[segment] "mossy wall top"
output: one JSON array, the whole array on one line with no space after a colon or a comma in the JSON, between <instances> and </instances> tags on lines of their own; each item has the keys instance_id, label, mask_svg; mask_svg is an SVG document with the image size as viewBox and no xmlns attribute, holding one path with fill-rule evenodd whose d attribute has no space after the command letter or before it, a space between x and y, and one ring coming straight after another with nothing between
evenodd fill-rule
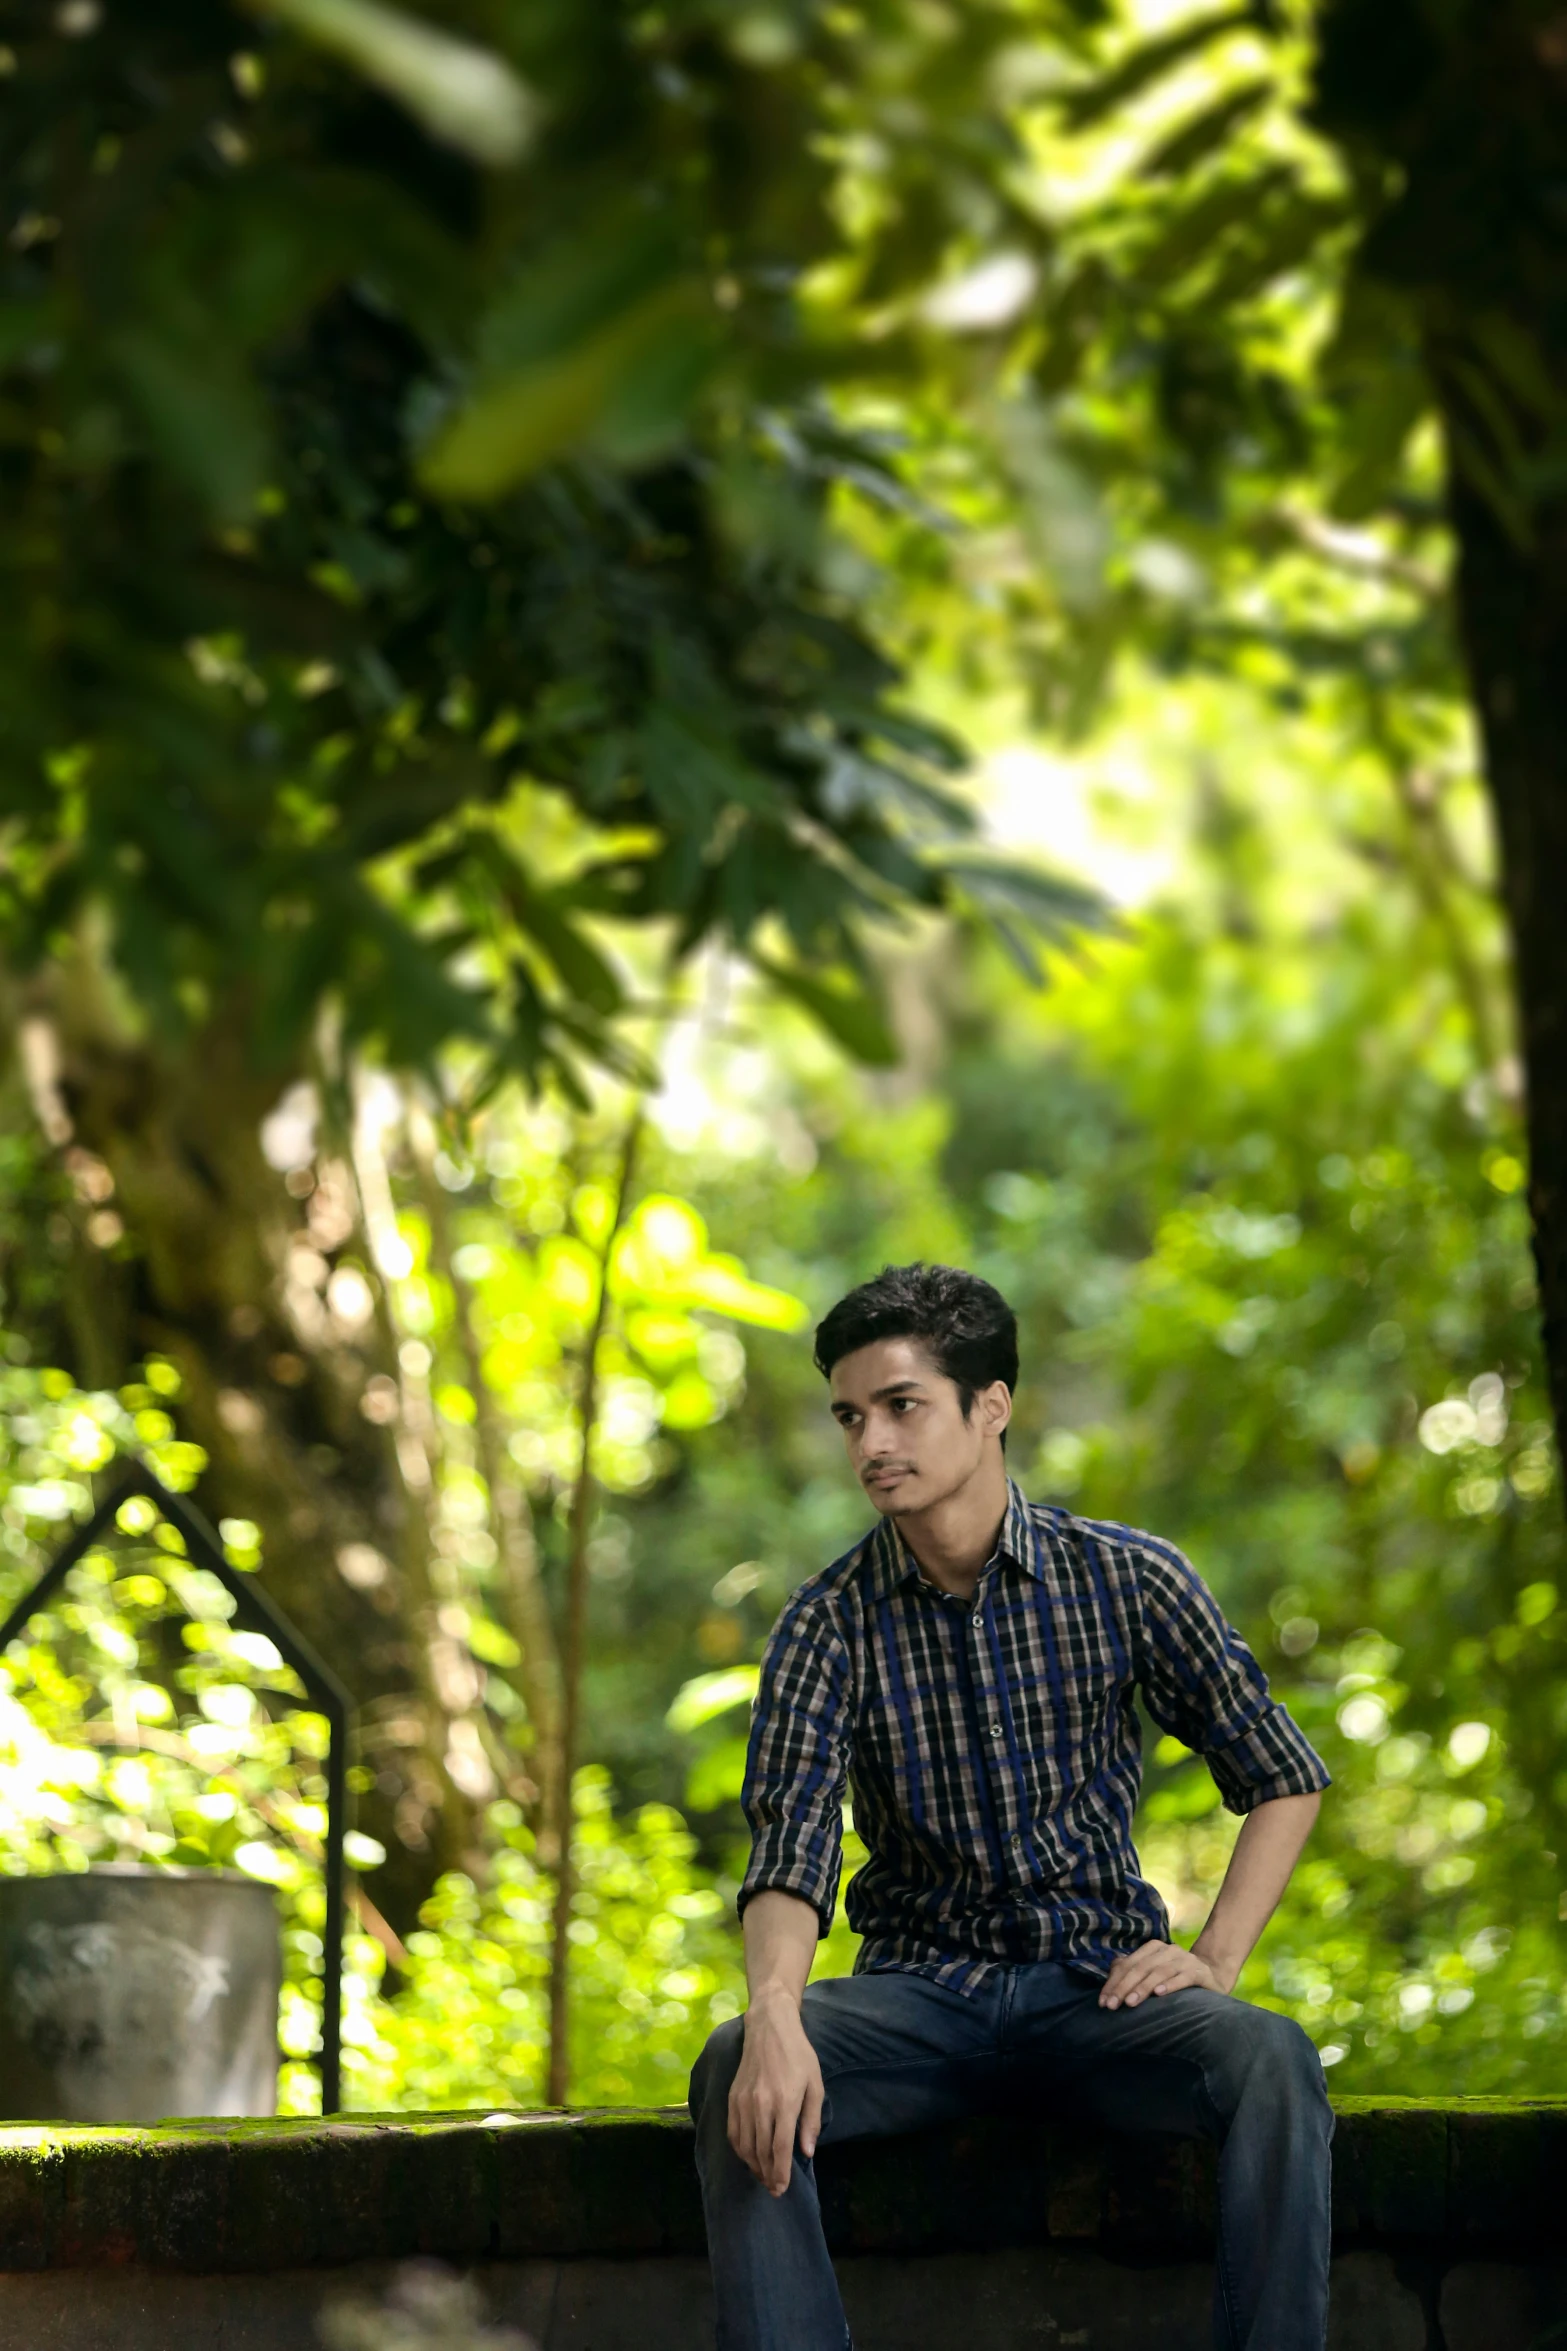
<instances>
[{"instance_id":1,"label":"mossy wall top","mask_svg":"<svg viewBox=\"0 0 1567 2351\"><path fill-rule=\"evenodd\" d=\"M678 2109L630 2112L170 2123L147 2129L15 2124L0 2130L0 2271L140 2264L196 2272L266 2270L428 2254L449 2259L651 2255L703 2250L688 2120ZM996 2117L942 2131L827 2150L817 2163L824 2213L835 2252L934 2253L1046 2242L1091 2242L1107 2255L1144 2261L1198 2254L1212 2242L1214 2162L1205 2144L1161 2138L1113 2139L1085 2128ZM1340 2244L1430 2249L1451 2255L1556 2253L1567 2199L1567 2101L1339 2101L1333 2209Z\"/></svg>"}]
</instances>

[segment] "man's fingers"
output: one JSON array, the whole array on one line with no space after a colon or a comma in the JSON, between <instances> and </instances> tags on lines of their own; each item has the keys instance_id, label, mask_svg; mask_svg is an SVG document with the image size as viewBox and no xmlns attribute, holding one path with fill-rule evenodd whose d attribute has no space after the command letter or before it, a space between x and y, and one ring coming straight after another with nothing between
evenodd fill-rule
<instances>
[{"instance_id":1,"label":"man's fingers","mask_svg":"<svg viewBox=\"0 0 1567 2351\"><path fill-rule=\"evenodd\" d=\"M740 2100L740 2136L731 2140L742 2160L759 2180L767 2181L773 2131L772 2104L759 2092L751 2092Z\"/></svg>"},{"instance_id":2,"label":"man's fingers","mask_svg":"<svg viewBox=\"0 0 1567 2351\"><path fill-rule=\"evenodd\" d=\"M1111 1971L1101 1998L1103 2005L1114 2008L1135 1995L1146 1974L1148 1966L1147 1947L1142 1950L1117 1961Z\"/></svg>"},{"instance_id":3,"label":"man's fingers","mask_svg":"<svg viewBox=\"0 0 1567 2351\"><path fill-rule=\"evenodd\" d=\"M1150 1960L1138 1973L1137 1979L1127 1993L1127 2006L1139 2005L1141 2000L1160 1989L1173 1972L1168 1958L1158 1957Z\"/></svg>"},{"instance_id":4,"label":"man's fingers","mask_svg":"<svg viewBox=\"0 0 1567 2351\"><path fill-rule=\"evenodd\" d=\"M728 2110L728 2140L735 2153L757 2179L775 2195L782 2194L791 2182L797 2127L807 2155L813 2152L820 2129L824 2100L820 2074L800 2082L766 2083L748 2087L736 2084L731 2093Z\"/></svg>"},{"instance_id":5,"label":"man's fingers","mask_svg":"<svg viewBox=\"0 0 1567 2351\"><path fill-rule=\"evenodd\" d=\"M753 2113L750 2098L731 2099L728 2132L730 2143L739 2158L754 2173L759 2175L756 2153Z\"/></svg>"},{"instance_id":6,"label":"man's fingers","mask_svg":"<svg viewBox=\"0 0 1567 2351\"><path fill-rule=\"evenodd\" d=\"M807 2158L814 2155L821 2124L824 2101L823 2085L818 2075L808 2085L801 2117L800 2140L802 2154Z\"/></svg>"},{"instance_id":7,"label":"man's fingers","mask_svg":"<svg viewBox=\"0 0 1567 2351\"><path fill-rule=\"evenodd\" d=\"M1205 1970L1192 1954L1180 1947L1166 1947L1150 1957L1126 1995L1126 2006L1137 2006L1144 1997L1159 1996L1203 1982Z\"/></svg>"},{"instance_id":8,"label":"man's fingers","mask_svg":"<svg viewBox=\"0 0 1567 2351\"><path fill-rule=\"evenodd\" d=\"M775 2195L781 2194L789 2186L792 2170L797 2114L790 2113L787 2108L781 2108L773 2118L766 2183Z\"/></svg>"},{"instance_id":9,"label":"man's fingers","mask_svg":"<svg viewBox=\"0 0 1567 2351\"><path fill-rule=\"evenodd\" d=\"M1156 1995L1169 1987L1173 1979L1167 1971L1150 1970L1141 1977L1136 1986L1128 1996L1127 2006L1138 2006L1143 1999Z\"/></svg>"},{"instance_id":10,"label":"man's fingers","mask_svg":"<svg viewBox=\"0 0 1567 2351\"><path fill-rule=\"evenodd\" d=\"M1152 1942L1115 1961L1100 1997L1100 2005L1113 2009L1125 2005L1134 2007L1154 1992L1180 1988L1185 1984L1201 1980L1199 1967L1184 1947Z\"/></svg>"},{"instance_id":11,"label":"man's fingers","mask_svg":"<svg viewBox=\"0 0 1567 2351\"><path fill-rule=\"evenodd\" d=\"M772 2187L775 2179L775 2143L778 2120L777 2109L772 2100L758 2097L755 2130L756 2171L765 2185Z\"/></svg>"},{"instance_id":12,"label":"man's fingers","mask_svg":"<svg viewBox=\"0 0 1567 2351\"><path fill-rule=\"evenodd\" d=\"M1191 1953L1183 1950L1176 1954L1177 1964L1162 1977L1155 1989L1162 1993L1195 1986L1212 1988L1213 1980L1209 1969Z\"/></svg>"}]
</instances>

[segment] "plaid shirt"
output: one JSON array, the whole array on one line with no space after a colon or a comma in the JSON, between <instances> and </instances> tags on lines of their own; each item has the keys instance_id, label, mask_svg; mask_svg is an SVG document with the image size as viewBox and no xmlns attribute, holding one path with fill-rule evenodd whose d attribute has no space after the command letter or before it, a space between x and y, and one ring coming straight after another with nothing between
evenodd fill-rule
<instances>
[{"instance_id":1,"label":"plaid shirt","mask_svg":"<svg viewBox=\"0 0 1567 2351\"><path fill-rule=\"evenodd\" d=\"M841 1865L841 1804L847 1786L869 1858L848 1889L847 1918L864 1939L856 1970L908 1969L963 1991L977 1989L999 1966L1052 1958L1102 1978L1119 1955L1169 1933L1164 1903L1140 1873L1130 1831L1141 1784L1141 1738L1134 1689L1155 1721L1203 1756L1230 1810L1327 1786L1325 1766L1269 1688L1259 1664L1180 1551L1143 1533L1029 1503L1013 1484L996 1551L967 1602L930 1584L890 1520L791 1597L769 1639L754 1711L743 1800L754 1843L739 1902L772 1888L809 1900L829 1931Z\"/></svg>"}]
</instances>

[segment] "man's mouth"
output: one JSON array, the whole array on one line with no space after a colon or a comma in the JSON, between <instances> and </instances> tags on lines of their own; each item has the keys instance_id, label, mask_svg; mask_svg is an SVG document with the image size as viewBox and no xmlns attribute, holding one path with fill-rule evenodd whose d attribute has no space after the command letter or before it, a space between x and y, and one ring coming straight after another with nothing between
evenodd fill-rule
<instances>
[{"instance_id":1,"label":"man's mouth","mask_svg":"<svg viewBox=\"0 0 1567 2351\"><path fill-rule=\"evenodd\" d=\"M914 1474L911 1464L900 1466L882 1466L865 1471L863 1481L869 1488L891 1485L905 1476Z\"/></svg>"}]
</instances>

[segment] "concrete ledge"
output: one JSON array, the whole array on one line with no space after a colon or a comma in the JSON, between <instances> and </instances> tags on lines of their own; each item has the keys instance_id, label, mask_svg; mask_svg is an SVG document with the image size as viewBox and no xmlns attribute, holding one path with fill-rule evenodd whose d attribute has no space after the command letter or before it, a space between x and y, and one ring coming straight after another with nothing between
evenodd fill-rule
<instances>
[{"instance_id":1,"label":"concrete ledge","mask_svg":"<svg viewBox=\"0 0 1567 2351\"><path fill-rule=\"evenodd\" d=\"M126 2268L219 2276L434 2257L457 2263L603 2261L702 2254L703 2240L687 2119L678 2109L565 2115L341 2117L327 2122L173 2123L152 2128L0 2127L0 2272ZM1165 2264L1204 2259L1212 2246L1213 2162L1207 2147L1179 2139L1111 2139L1067 2125L993 2116L956 2129L827 2150L818 2165L828 2237L839 2257L926 2257L1045 2247L1091 2251L1120 2263ZM1340 2246L1451 2262L1555 2256L1567 2207L1567 2101L1342 2101L1335 2153L1335 2225Z\"/></svg>"},{"instance_id":2,"label":"concrete ledge","mask_svg":"<svg viewBox=\"0 0 1567 2351\"><path fill-rule=\"evenodd\" d=\"M1210 2264L1188 2262L1131 2268L1086 2248L1015 2249L917 2258L851 2255L838 2268L859 2351L1078 2351L1212 2351ZM343 2301L378 2302L391 2282L388 2264L357 2263L338 2268L205 2276L129 2267L0 2275L0 2340L28 2351L316 2351L322 2312ZM1352 2250L1334 2261L1328 2351L1562 2351L1567 2264L1458 2263L1442 2272L1434 2260ZM691 2256L480 2263L471 2268L491 2322L525 2328L539 2351L698 2351L713 2338L706 2262Z\"/></svg>"}]
</instances>

